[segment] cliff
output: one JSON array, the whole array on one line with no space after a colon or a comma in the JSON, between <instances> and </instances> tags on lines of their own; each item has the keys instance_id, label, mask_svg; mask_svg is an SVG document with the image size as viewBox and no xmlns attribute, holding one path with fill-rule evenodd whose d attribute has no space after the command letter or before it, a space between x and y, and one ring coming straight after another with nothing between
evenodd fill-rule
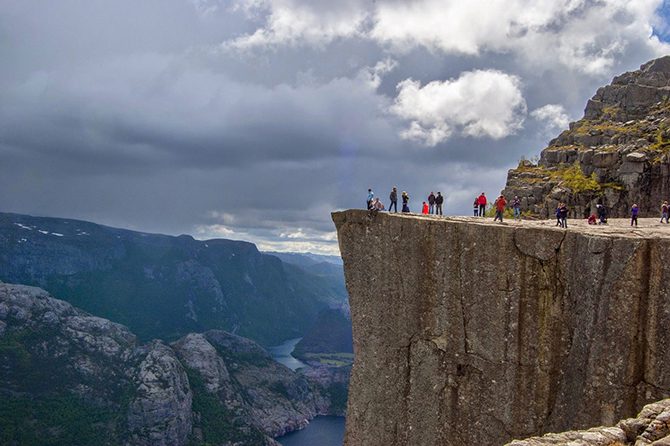
<instances>
[{"instance_id":1,"label":"cliff","mask_svg":"<svg viewBox=\"0 0 670 446\"><path fill-rule=\"evenodd\" d=\"M613 216L625 217L633 203L638 203L642 216L658 215L661 202L670 198L670 56L665 56L642 65L640 69L615 77L611 84L599 89L587 103L583 118L573 123L542 151L538 163L522 160L517 168L509 171L504 195L508 197L519 196L524 211L544 218L551 216L559 201L568 203L575 217L582 217L595 212L597 202L603 204Z\"/></svg>"},{"instance_id":2,"label":"cliff","mask_svg":"<svg viewBox=\"0 0 670 446\"><path fill-rule=\"evenodd\" d=\"M347 417L346 446L502 444L515 438L611 424L637 413L646 404L670 396L670 252L670 229L658 227L633 231L625 227L591 227L579 225L566 231L554 227L552 222L527 222L503 225L465 218L422 217L352 210L333 213L343 259L353 324L355 363L352 371Z\"/></svg>"},{"instance_id":3,"label":"cliff","mask_svg":"<svg viewBox=\"0 0 670 446\"><path fill-rule=\"evenodd\" d=\"M158 340L143 344L126 327L84 312L33 287L0 283L0 431L0 444L38 445L48 438L51 444L104 445L170 445L229 444L254 446L278 444L271 438L305 426L308 420L318 414L328 414L333 404L329 398L330 389L321 387L315 380L280 365L261 347L253 341L219 330L211 330L201 334L189 334L170 345Z\"/></svg>"}]
</instances>

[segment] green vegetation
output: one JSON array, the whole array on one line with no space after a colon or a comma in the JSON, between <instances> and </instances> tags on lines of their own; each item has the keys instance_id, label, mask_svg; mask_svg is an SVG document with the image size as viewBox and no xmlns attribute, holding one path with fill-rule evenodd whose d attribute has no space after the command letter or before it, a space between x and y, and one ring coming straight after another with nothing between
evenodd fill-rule
<instances>
[{"instance_id":1,"label":"green vegetation","mask_svg":"<svg viewBox=\"0 0 670 446\"><path fill-rule=\"evenodd\" d=\"M331 402L331 413L344 413L346 409L348 394L347 386L343 383L332 383L326 388L326 392L330 398Z\"/></svg>"},{"instance_id":2,"label":"green vegetation","mask_svg":"<svg viewBox=\"0 0 670 446\"><path fill-rule=\"evenodd\" d=\"M301 356L302 359L309 362L317 362L321 364L333 367L339 367L353 365L354 357L353 353L341 352L343 353L308 353Z\"/></svg>"},{"instance_id":3,"label":"green vegetation","mask_svg":"<svg viewBox=\"0 0 670 446\"><path fill-rule=\"evenodd\" d=\"M197 415L193 426L202 429L203 443L196 442L192 437L191 445L217 445L228 442L238 444L254 444L261 445L265 443L265 437L259 430L249 427L238 414L226 407L215 394L208 392L200 375L197 371L187 368L187 373L193 393L192 409Z\"/></svg>"},{"instance_id":4,"label":"green vegetation","mask_svg":"<svg viewBox=\"0 0 670 446\"><path fill-rule=\"evenodd\" d=\"M38 398L7 396L2 396L2 404L0 404L0 444L28 446L89 445L93 446L121 444L114 417L114 411L104 408L94 406L75 396L54 396Z\"/></svg>"},{"instance_id":5,"label":"green vegetation","mask_svg":"<svg viewBox=\"0 0 670 446\"><path fill-rule=\"evenodd\" d=\"M565 169L556 172L556 176L560 179L562 185L568 188L574 193L578 193L590 191L599 191L601 188L594 173L588 177L583 173L579 164L575 162L575 164Z\"/></svg>"}]
</instances>

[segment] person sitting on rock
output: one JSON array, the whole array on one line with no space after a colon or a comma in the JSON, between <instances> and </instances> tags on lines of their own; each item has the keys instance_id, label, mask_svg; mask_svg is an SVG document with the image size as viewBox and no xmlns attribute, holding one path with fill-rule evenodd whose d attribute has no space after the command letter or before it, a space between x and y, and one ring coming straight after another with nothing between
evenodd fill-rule
<instances>
[{"instance_id":1,"label":"person sitting on rock","mask_svg":"<svg viewBox=\"0 0 670 446\"><path fill-rule=\"evenodd\" d=\"M422 205L422 214L426 214L425 215L429 214L429 205L424 201Z\"/></svg>"},{"instance_id":2,"label":"person sitting on rock","mask_svg":"<svg viewBox=\"0 0 670 446\"><path fill-rule=\"evenodd\" d=\"M384 206L382 202L378 199L380 198L374 198L371 205L371 209L375 211L380 211L384 210Z\"/></svg>"},{"instance_id":3,"label":"person sitting on rock","mask_svg":"<svg viewBox=\"0 0 670 446\"><path fill-rule=\"evenodd\" d=\"M638 215L639 209L637 204L633 204L631 208L631 226L633 226L637 227L638 225Z\"/></svg>"},{"instance_id":4,"label":"person sitting on rock","mask_svg":"<svg viewBox=\"0 0 670 446\"><path fill-rule=\"evenodd\" d=\"M659 222L663 223L664 218L665 219L665 223L668 224L668 219L669 215L670 207L668 204L668 201L664 201L661 207L661 214L662 212L661 221Z\"/></svg>"},{"instance_id":5,"label":"person sitting on rock","mask_svg":"<svg viewBox=\"0 0 670 446\"><path fill-rule=\"evenodd\" d=\"M596 214L592 213L588 218L588 224L591 225L596 225L597 223L597 219Z\"/></svg>"}]
</instances>

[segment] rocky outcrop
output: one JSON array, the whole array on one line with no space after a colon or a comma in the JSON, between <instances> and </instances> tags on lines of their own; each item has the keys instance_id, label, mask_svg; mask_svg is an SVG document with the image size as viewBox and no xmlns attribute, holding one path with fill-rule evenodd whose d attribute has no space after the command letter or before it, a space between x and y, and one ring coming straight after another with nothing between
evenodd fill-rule
<instances>
[{"instance_id":1,"label":"rocky outcrop","mask_svg":"<svg viewBox=\"0 0 670 446\"><path fill-rule=\"evenodd\" d=\"M538 162L521 161L518 167L509 171L504 195L511 198L516 195L522 200L522 208L530 214L545 218L552 215L558 202L568 202L574 217L583 217L595 212L596 204L601 203L608 209L611 216L627 216L633 203L638 203L642 216L657 216L661 201L670 199L670 55L644 64L638 71L629 72L615 78L610 85L600 88L587 104L583 119L573 123L541 152Z\"/></svg>"},{"instance_id":2,"label":"rocky outcrop","mask_svg":"<svg viewBox=\"0 0 670 446\"><path fill-rule=\"evenodd\" d=\"M137 368L134 378L136 387L134 398L128 407L128 425L131 444L145 446L169 446L177 444L186 444L192 428L192 392L184 369L171 348L156 340L144 349L147 353Z\"/></svg>"},{"instance_id":3,"label":"rocky outcrop","mask_svg":"<svg viewBox=\"0 0 670 446\"><path fill-rule=\"evenodd\" d=\"M91 434L113 444L148 445L184 445L191 430L191 396L184 370L168 347L158 342L144 347L137 345L135 336L122 326L83 312L62 301L50 297L45 291L31 287L0 284L0 318L3 328L0 338L0 391L5 403L31 407L33 400L64 400L63 405L73 412L96 413ZM50 431L49 436L56 436L61 432L52 426L46 426ZM19 421L38 425L43 421L39 419Z\"/></svg>"},{"instance_id":4,"label":"rocky outcrop","mask_svg":"<svg viewBox=\"0 0 670 446\"><path fill-rule=\"evenodd\" d=\"M636 413L645 404L670 396L670 288L670 232L664 228L649 232L610 228L605 232L585 226L566 231L553 227L553 222L525 222L519 225L497 225L465 218L441 218L347 211L334 213L350 299L356 360L352 372L347 416L346 445L492 445L535 435L611 424Z\"/></svg>"},{"instance_id":5,"label":"rocky outcrop","mask_svg":"<svg viewBox=\"0 0 670 446\"><path fill-rule=\"evenodd\" d=\"M107 444L144 445L228 444L241 446L277 445L272 438L305 426L310 419L319 414L330 414L332 402L317 381L276 363L262 347L250 340L222 331L213 330L202 334L190 334L170 345L156 340L144 345L124 326L88 314L63 301L55 299L39 288L0 283L0 401L0 444L32 444L47 435L56 443L91 445ZM60 417L51 416L55 409Z\"/></svg>"},{"instance_id":6,"label":"rocky outcrop","mask_svg":"<svg viewBox=\"0 0 670 446\"><path fill-rule=\"evenodd\" d=\"M548 434L544 436L514 441L505 446L636 446L643 446L647 445L662 446L670 446L670 398L645 406L637 417L620 421L616 427L598 427L583 431L575 431L556 434Z\"/></svg>"}]
</instances>

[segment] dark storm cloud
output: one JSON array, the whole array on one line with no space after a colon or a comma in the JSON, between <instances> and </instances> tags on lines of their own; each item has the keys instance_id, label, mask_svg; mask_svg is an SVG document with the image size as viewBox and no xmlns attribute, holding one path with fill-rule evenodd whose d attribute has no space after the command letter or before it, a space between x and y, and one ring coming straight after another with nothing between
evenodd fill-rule
<instances>
[{"instance_id":1,"label":"dark storm cloud","mask_svg":"<svg viewBox=\"0 0 670 446\"><path fill-rule=\"evenodd\" d=\"M236 50L226 43L266 26L275 3L266 0L253 16L238 3L211 0L89 1L64 0L45 2L9 0L0 6L0 210L81 218L143 230L249 239L269 248L334 249L329 210L361 206L369 185L385 200L392 184L411 193L413 210L430 190L445 192L449 213L469 213L471 197L485 189L492 196L503 186L506 172L522 156L536 154L550 136L542 124L525 115L523 128L500 139L465 137L458 131L432 148L398 136L409 123L390 112L400 82L412 78L424 86L431 82L453 80L472 70L494 70L516 76L529 112L546 104L561 104L572 118L579 118L586 99L615 72L634 68L654 53L644 40L630 40L610 70L600 76L554 66L537 67L519 52L482 49L478 55L447 54L420 45L400 52L356 33L312 43L299 33L292 42ZM371 9L354 0L330 5L326 15L346 23L349 9L356 14ZM394 67L371 78L372 67L384 60ZM364 17L361 27L366 32L373 27L373 19ZM558 34L566 23L552 24Z\"/></svg>"}]
</instances>

